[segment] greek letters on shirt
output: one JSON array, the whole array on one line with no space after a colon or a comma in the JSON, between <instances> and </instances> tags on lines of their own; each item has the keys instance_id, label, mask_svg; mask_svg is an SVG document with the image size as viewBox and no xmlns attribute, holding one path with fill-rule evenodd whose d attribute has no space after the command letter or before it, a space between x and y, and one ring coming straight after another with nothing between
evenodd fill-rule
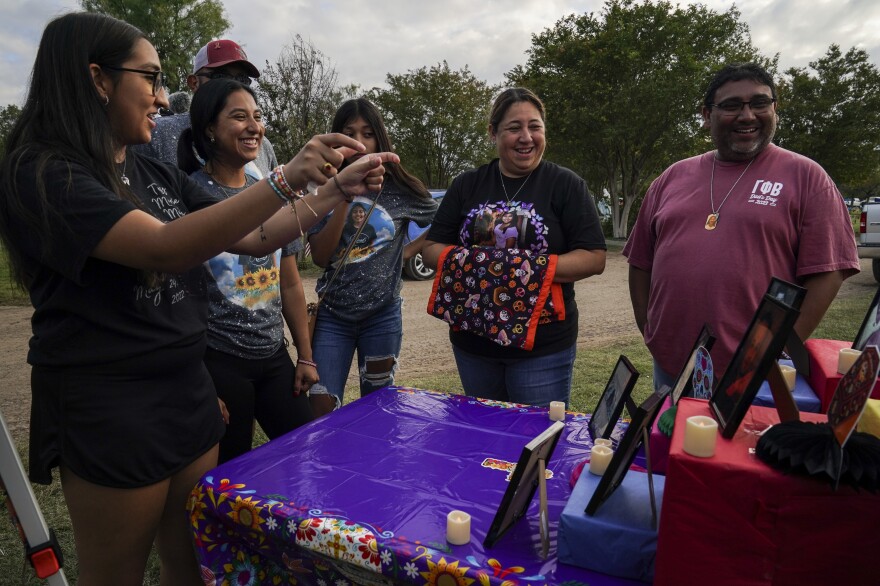
<instances>
[{"instance_id":1,"label":"greek letters on shirt","mask_svg":"<svg viewBox=\"0 0 880 586\"><path fill-rule=\"evenodd\" d=\"M764 206L776 207L778 200L783 194L784 185L779 182L774 182L769 180L757 179L753 184L749 198L747 203Z\"/></svg>"}]
</instances>

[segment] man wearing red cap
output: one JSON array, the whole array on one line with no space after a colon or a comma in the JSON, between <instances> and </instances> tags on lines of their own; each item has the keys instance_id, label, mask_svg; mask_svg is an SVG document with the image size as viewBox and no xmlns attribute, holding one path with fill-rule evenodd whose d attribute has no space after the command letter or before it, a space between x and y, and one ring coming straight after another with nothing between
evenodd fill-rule
<instances>
[{"instance_id":1,"label":"man wearing red cap","mask_svg":"<svg viewBox=\"0 0 880 586\"><path fill-rule=\"evenodd\" d=\"M230 40L213 40L201 48L194 58L192 73L187 78L187 85L193 93L204 83L216 78L230 78L249 86L252 82L252 78L258 78L260 74L258 69L247 59L247 55L240 45ZM153 129L151 143L131 147L139 154L145 155L161 161L177 165L177 145L181 133L190 126L189 112L166 117L157 118L157 126ZM246 166L246 172L260 179L278 164L274 150L268 139L264 137L259 154L256 160Z\"/></svg>"}]
</instances>

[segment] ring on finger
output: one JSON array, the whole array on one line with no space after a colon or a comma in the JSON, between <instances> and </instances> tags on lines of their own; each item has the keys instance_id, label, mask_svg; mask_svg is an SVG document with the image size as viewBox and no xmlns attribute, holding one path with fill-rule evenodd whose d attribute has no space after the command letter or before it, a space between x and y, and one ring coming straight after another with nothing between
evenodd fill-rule
<instances>
[{"instance_id":1,"label":"ring on finger","mask_svg":"<svg viewBox=\"0 0 880 586\"><path fill-rule=\"evenodd\" d=\"M323 170L325 173L328 172L335 170L333 165L329 162L325 162L323 166Z\"/></svg>"}]
</instances>

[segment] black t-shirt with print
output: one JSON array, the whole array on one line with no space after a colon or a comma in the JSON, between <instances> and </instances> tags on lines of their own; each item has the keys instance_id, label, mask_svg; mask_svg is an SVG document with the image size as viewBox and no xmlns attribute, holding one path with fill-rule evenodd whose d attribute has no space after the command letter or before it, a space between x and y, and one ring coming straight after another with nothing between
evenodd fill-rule
<instances>
[{"instance_id":1,"label":"black t-shirt with print","mask_svg":"<svg viewBox=\"0 0 880 586\"><path fill-rule=\"evenodd\" d=\"M462 174L453 181L435 217L427 238L435 242L467 246L495 246L494 228L501 223L505 213L513 213L517 236L516 247L537 253L561 254L577 249L593 250L606 248L596 207L583 180L570 170L543 160L528 178L515 179L505 178L502 185L497 159L488 164ZM578 329L578 313L572 282L562 285L565 302L566 320L538 326L533 350L529 351L499 345L491 341L467 332L450 331L450 339L455 346L478 355L502 358L532 357L559 352L575 343ZM505 191L513 200L508 203Z\"/></svg>"},{"instance_id":2,"label":"black t-shirt with print","mask_svg":"<svg viewBox=\"0 0 880 586\"><path fill-rule=\"evenodd\" d=\"M164 358L179 358L181 353L201 356L204 347L207 310L204 268L200 265L180 275L166 275L159 286L151 287L146 284L141 271L91 257L94 248L117 221L136 207L133 203L121 199L98 182L81 165L52 162L43 174L49 203L52 239L37 238L23 231L21 226L13 227L14 237L21 243L34 277L29 291L34 308L28 362L34 365L53 366L85 366L151 355L145 369L153 368ZM120 170L130 181L131 190L141 199L147 211L165 223L212 203L214 199L175 167L128 153L125 168ZM18 175L18 186L23 201L37 213L35 163L23 164Z\"/></svg>"}]
</instances>

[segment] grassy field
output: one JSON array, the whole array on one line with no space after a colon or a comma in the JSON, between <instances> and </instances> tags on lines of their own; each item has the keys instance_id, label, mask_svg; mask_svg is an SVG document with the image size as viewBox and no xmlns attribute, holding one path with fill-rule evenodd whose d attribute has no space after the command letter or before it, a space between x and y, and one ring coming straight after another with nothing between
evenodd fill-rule
<instances>
[{"instance_id":1,"label":"grassy field","mask_svg":"<svg viewBox=\"0 0 880 586\"><path fill-rule=\"evenodd\" d=\"M640 402L651 391L651 359L640 338L634 337L606 346L581 349L576 359L571 408L577 411L589 412L595 404L619 355L626 355L643 375L634 393ZM65 556L65 570L69 578L76 578L76 561L69 518L61 494L60 483L56 482L49 486L34 485L35 493L49 525L53 527L61 543ZM814 337L846 340L854 337L871 298L869 293L836 300L815 333ZM0 582L7 584L36 585L40 584L24 561L21 543L8 520L0 519ZM398 382L419 388L445 389L455 393L461 387L457 375L432 375ZM145 585L158 585L158 565L155 555L150 561ZM26 452L26 446L22 445L18 448L24 460ZM265 442L265 437L258 433L256 444ZM355 395L352 389L347 395L351 397Z\"/></svg>"}]
</instances>

